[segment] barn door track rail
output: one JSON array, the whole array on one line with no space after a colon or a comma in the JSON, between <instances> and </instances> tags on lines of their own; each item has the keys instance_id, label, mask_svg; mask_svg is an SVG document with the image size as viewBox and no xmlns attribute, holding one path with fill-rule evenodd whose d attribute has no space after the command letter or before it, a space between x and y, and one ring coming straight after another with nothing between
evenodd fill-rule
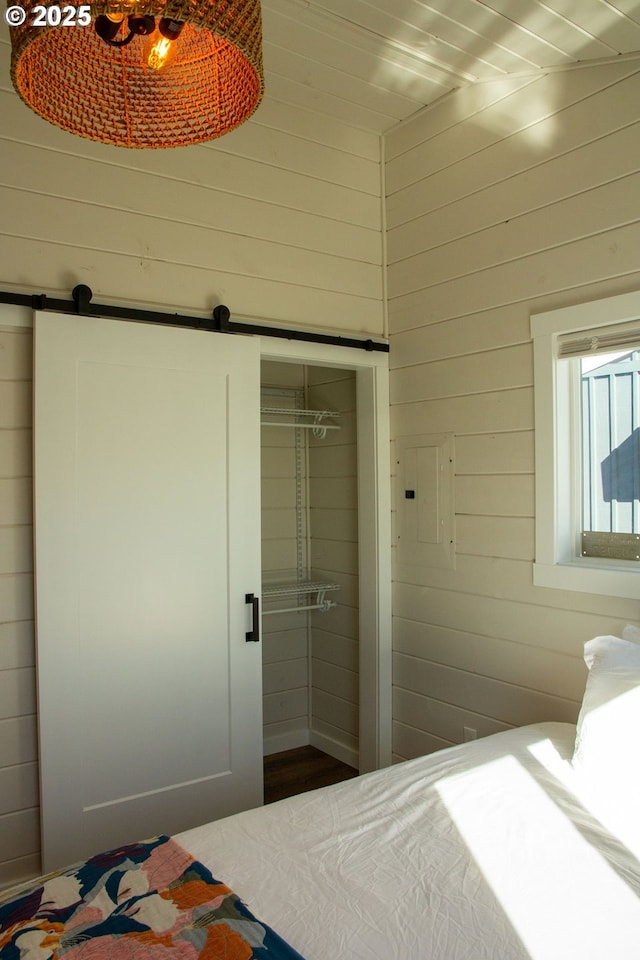
<instances>
[{"instance_id":1,"label":"barn door track rail","mask_svg":"<svg viewBox=\"0 0 640 960\"><path fill-rule=\"evenodd\" d=\"M52 298L45 294L24 294L0 291L0 303L4 303L28 307L35 310L136 321L205 330L218 333L252 335L341 346L381 352L389 352L389 343L367 339L362 339L249 323L232 321L229 308L221 303L212 310L211 317L197 317L165 312L95 303L92 302L93 292L87 285L81 284L73 287L71 301Z\"/></svg>"}]
</instances>

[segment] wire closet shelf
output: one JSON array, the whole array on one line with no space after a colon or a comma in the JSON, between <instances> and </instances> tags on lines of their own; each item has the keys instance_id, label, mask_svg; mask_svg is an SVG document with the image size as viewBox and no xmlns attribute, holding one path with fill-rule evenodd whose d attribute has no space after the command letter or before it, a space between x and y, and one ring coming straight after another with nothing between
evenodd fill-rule
<instances>
[{"instance_id":1,"label":"wire closet shelf","mask_svg":"<svg viewBox=\"0 0 640 960\"><path fill-rule=\"evenodd\" d=\"M326 612L336 606L336 602L326 598L326 593L340 589L339 584L310 580L305 580L288 583L263 583L262 594L264 602L280 600L291 603L296 602L291 606L280 606L276 609L263 609L263 616L271 614L308 611L318 610L322 612ZM316 602L305 602L305 598L314 598Z\"/></svg>"},{"instance_id":2,"label":"wire closet shelf","mask_svg":"<svg viewBox=\"0 0 640 960\"><path fill-rule=\"evenodd\" d=\"M312 430L313 436L317 439L324 439L328 430L341 430L341 425L323 422L329 419L340 419L340 414L334 411L293 409L278 407L266 407L261 407L262 426L285 427Z\"/></svg>"},{"instance_id":3,"label":"wire closet shelf","mask_svg":"<svg viewBox=\"0 0 640 960\"><path fill-rule=\"evenodd\" d=\"M328 598L325 594L341 589L339 584L316 579L303 570L301 544L298 543L298 565L296 571L276 580L263 580L262 588L263 608L263 616L285 613L312 611L326 612L337 606L336 602ZM303 409L299 407L267 406L261 406L261 424L265 427L292 428L299 430L311 430L314 438L321 440L325 438L328 431L340 430L341 426L333 421L340 420L340 415L337 411ZM298 513L301 505L300 475L300 464L296 463L296 478ZM297 535L300 542L303 531L299 528Z\"/></svg>"}]
</instances>

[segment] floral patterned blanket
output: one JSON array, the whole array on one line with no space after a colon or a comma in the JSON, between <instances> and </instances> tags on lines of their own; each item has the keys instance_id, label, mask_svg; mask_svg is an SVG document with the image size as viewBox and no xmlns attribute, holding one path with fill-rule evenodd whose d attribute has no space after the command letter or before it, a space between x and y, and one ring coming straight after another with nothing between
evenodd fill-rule
<instances>
[{"instance_id":1,"label":"floral patterned blanket","mask_svg":"<svg viewBox=\"0 0 640 960\"><path fill-rule=\"evenodd\" d=\"M83 863L42 880L39 884L0 904L0 960L212 960L303 960L273 930L258 921L227 886L214 879L208 869L168 836L162 836L146 842L128 845L96 856Z\"/></svg>"}]
</instances>

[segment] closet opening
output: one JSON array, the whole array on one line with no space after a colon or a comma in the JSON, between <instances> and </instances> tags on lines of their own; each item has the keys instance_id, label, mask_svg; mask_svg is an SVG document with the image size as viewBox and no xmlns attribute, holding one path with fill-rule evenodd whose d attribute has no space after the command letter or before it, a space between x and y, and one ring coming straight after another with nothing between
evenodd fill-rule
<instances>
[{"instance_id":1,"label":"closet opening","mask_svg":"<svg viewBox=\"0 0 640 960\"><path fill-rule=\"evenodd\" d=\"M262 617L264 742L266 798L279 796L272 776L298 776L304 790L389 764L391 757L391 652L388 411L388 358L354 356L355 352L313 345L270 345L261 354Z\"/></svg>"},{"instance_id":2,"label":"closet opening","mask_svg":"<svg viewBox=\"0 0 640 960\"><path fill-rule=\"evenodd\" d=\"M358 463L357 452L356 379L353 370L263 360L261 367L262 602L264 754L269 756L309 745L351 768L359 769ZM298 760L309 776L322 757L309 750L288 757Z\"/></svg>"}]
</instances>

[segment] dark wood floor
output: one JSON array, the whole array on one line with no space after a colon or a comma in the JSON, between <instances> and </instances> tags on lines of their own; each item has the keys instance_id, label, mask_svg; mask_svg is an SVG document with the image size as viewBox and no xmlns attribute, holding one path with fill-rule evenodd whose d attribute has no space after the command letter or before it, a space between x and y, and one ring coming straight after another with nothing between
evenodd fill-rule
<instances>
[{"instance_id":1,"label":"dark wood floor","mask_svg":"<svg viewBox=\"0 0 640 960\"><path fill-rule=\"evenodd\" d=\"M264 758L264 802L269 803L357 776L357 770L311 746L305 746L269 756Z\"/></svg>"}]
</instances>

